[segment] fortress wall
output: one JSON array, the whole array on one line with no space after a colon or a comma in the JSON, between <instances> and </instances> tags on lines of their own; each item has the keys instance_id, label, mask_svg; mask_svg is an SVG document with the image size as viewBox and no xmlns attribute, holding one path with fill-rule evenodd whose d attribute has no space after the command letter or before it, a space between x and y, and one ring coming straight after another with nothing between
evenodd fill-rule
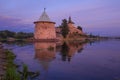
<instances>
[{"instance_id":1,"label":"fortress wall","mask_svg":"<svg viewBox=\"0 0 120 80\"><path fill-rule=\"evenodd\" d=\"M35 26L35 30L34 35L35 39L56 39L55 25L54 23L46 22L39 22L34 24L37 24Z\"/></svg>"},{"instance_id":2,"label":"fortress wall","mask_svg":"<svg viewBox=\"0 0 120 80\"><path fill-rule=\"evenodd\" d=\"M83 32L75 27L74 24L68 23L68 25L70 33L78 32L76 33L80 34L85 34Z\"/></svg>"}]
</instances>

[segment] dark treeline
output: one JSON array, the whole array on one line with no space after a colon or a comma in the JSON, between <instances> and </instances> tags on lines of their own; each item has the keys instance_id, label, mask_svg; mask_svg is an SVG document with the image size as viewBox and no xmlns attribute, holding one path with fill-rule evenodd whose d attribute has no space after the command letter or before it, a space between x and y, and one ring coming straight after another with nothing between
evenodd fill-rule
<instances>
[{"instance_id":1,"label":"dark treeline","mask_svg":"<svg viewBox=\"0 0 120 80\"><path fill-rule=\"evenodd\" d=\"M0 39L5 39L9 38L22 39L29 38L33 37L33 33L20 32L12 32L14 31L2 30L4 31L0 31Z\"/></svg>"}]
</instances>

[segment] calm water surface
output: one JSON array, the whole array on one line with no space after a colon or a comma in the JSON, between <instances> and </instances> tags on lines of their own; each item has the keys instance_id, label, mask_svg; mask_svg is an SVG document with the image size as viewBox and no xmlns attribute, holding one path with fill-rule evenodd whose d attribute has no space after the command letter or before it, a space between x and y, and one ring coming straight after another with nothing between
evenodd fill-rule
<instances>
[{"instance_id":1,"label":"calm water surface","mask_svg":"<svg viewBox=\"0 0 120 80\"><path fill-rule=\"evenodd\" d=\"M104 41L92 43L91 44L89 43L80 44L79 42L69 43L58 44L54 43L34 43L22 45L10 44L6 44L5 46L12 49L15 54L17 55L16 62L21 63L19 62L24 63L28 65L30 71L38 71L40 72L40 76L33 80L120 80L120 41L118 40L111 40L109 41Z\"/></svg>"}]
</instances>

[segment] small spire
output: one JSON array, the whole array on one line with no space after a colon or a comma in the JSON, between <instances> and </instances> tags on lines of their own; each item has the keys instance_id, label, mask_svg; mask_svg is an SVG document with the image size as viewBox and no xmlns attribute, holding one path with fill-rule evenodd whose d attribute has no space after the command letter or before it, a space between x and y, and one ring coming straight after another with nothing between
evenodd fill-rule
<instances>
[{"instance_id":1,"label":"small spire","mask_svg":"<svg viewBox=\"0 0 120 80\"><path fill-rule=\"evenodd\" d=\"M44 13L46 10L46 8L44 8Z\"/></svg>"},{"instance_id":2,"label":"small spire","mask_svg":"<svg viewBox=\"0 0 120 80\"><path fill-rule=\"evenodd\" d=\"M50 21L50 19L45 10L47 9L45 7L44 10L42 14L39 19L39 21Z\"/></svg>"},{"instance_id":3,"label":"small spire","mask_svg":"<svg viewBox=\"0 0 120 80\"><path fill-rule=\"evenodd\" d=\"M69 16L69 23L73 22L71 20L71 16Z\"/></svg>"},{"instance_id":4,"label":"small spire","mask_svg":"<svg viewBox=\"0 0 120 80\"><path fill-rule=\"evenodd\" d=\"M74 23L71 18L71 16L69 16L68 24L69 23L75 24Z\"/></svg>"}]
</instances>

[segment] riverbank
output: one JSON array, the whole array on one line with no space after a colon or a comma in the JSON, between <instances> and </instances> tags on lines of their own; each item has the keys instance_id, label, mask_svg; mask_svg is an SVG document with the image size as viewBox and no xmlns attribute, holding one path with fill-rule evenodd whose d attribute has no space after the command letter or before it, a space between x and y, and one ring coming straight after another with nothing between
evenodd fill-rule
<instances>
[{"instance_id":1,"label":"riverbank","mask_svg":"<svg viewBox=\"0 0 120 80\"><path fill-rule=\"evenodd\" d=\"M10 51L6 49L5 50L2 44L3 43L0 43L0 80L18 80L18 76L16 72L16 65L14 64L14 60L16 56ZM20 80L20 79L19 78L19 80Z\"/></svg>"},{"instance_id":2,"label":"riverbank","mask_svg":"<svg viewBox=\"0 0 120 80\"><path fill-rule=\"evenodd\" d=\"M93 42L94 41L107 40L112 38L104 37L93 37L95 38L91 37L83 37L79 38L66 38L59 40L63 42L67 42L71 41L72 42L77 41L82 43L87 42Z\"/></svg>"},{"instance_id":3,"label":"riverbank","mask_svg":"<svg viewBox=\"0 0 120 80\"><path fill-rule=\"evenodd\" d=\"M0 80L28 80L28 78L33 78L37 77L40 73L38 72L32 72L28 70L28 66L27 65L23 63L24 64L19 65L15 64L14 61L16 57L16 56L11 50L5 49L4 48L1 42L0 44ZM19 70L18 67L20 67L21 66L22 69Z\"/></svg>"},{"instance_id":4,"label":"riverbank","mask_svg":"<svg viewBox=\"0 0 120 80\"><path fill-rule=\"evenodd\" d=\"M7 62L5 58L6 58L5 49L4 51L1 41L0 43L0 80L4 80L3 79L5 75L6 69L7 67L6 66Z\"/></svg>"}]
</instances>

